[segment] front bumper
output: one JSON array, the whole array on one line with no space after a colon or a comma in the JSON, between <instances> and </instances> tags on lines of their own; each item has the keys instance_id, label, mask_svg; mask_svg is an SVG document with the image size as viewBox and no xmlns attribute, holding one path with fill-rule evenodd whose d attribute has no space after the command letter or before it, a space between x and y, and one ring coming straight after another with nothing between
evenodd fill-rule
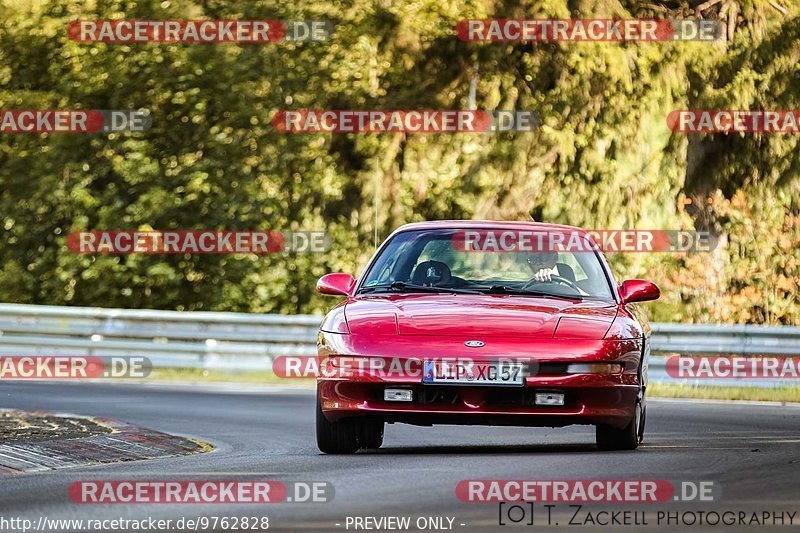
<instances>
[{"instance_id":1,"label":"front bumper","mask_svg":"<svg viewBox=\"0 0 800 533\"><path fill-rule=\"evenodd\" d=\"M321 374L318 378L318 394L323 414L332 421L353 417L370 417L390 422L400 422L421 425L441 424L538 426L557 427L573 424L605 424L621 428L629 423L634 414L637 396L646 385L640 376L646 376L646 359L642 361L643 339L569 340L549 339L489 338L479 353L464 347L466 337L442 336L427 337L394 335L345 335L320 332L318 346L318 357L335 359L352 357L384 360L377 368L392 369L388 361L397 362L416 361L418 370L426 354L436 354L435 358L469 358L477 362L510 357L529 365L523 387L480 386L471 384L443 385L423 385L421 374L381 372L373 372L371 365L353 374ZM567 363L622 363L624 371L616 374L568 374L565 370ZM564 392L564 406L539 406L532 403L535 392ZM384 401L383 390L387 388L412 388L414 401L408 403Z\"/></svg>"},{"instance_id":2,"label":"front bumper","mask_svg":"<svg viewBox=\"0 0 800 533\"><path fill-rule=\"evenodd\" d=\"M318 394L325 417L332 421L353 417L369 417L391 422L398 422L419 425L446 424L477 425L511 425L557 427L574 424L605 424L623 428L632 419L639 389L637 374L619 374L609 375L577 374L573 375L528 377L523 387L508 387L465 385L431 385L413 381L401 382L376 382L336 379L319 379ZM540 406L533 403L535 392L564 392L565 401L563 406ZM387 387L408 388L413 391L413 402L396 402L383 400L383 391Z\"/></svg>"}]
</instances>

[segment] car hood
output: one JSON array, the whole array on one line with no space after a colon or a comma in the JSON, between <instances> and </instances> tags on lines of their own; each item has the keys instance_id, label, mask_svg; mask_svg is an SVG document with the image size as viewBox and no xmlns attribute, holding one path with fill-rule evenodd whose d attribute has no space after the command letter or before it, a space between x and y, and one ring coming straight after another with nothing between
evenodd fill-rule
<instances>
[{"instance_id":1,"label":"car hood","mask_svg":"<svg viewBox=\"0 0 800 533\"><path fill-rule=\"evenodd\" d=\"M489 295L404 294L374 296L353 300L345 306L345 315L350 331L355 334L390 334L426 336L459 336L553 338L559 320L565 317L581 318L610 325L616 316L617 306L611 302L599 301L579 301L523 296Z\"/></svg>"}]
</instances>

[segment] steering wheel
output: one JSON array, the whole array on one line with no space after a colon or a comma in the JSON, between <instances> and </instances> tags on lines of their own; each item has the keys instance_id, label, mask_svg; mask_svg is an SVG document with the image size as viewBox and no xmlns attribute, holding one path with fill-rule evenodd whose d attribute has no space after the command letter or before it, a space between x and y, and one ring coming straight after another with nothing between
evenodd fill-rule
<instances>
[{"instance_id":1,"label":"steering wheel","mask_svg":"<svg viewBox=\"0 0 800 533\"><path fill-rule=\"evenodd\" d=\"M413 274L411 282L416 285L435 286L433 287L446 286L450 283L452 276L451 271L448 265L439 261L428 260L418 264Z\"/></svg>"},{"instance_id":2,"label":"steering wheel","mask_svg":"<svg viewBox=\"0 0 800 533\"><path fill-rule=\"evenodd\" d=\"M574 282L572 280L556 275L550 275L550 282L554 282L563 284L575 289L579 294L583 293L582 289ZM542 282L535 279L531 279L523 285L520 289L525 291L535 284L544 283L548 281Z\"/></svg>"}]
</instances>

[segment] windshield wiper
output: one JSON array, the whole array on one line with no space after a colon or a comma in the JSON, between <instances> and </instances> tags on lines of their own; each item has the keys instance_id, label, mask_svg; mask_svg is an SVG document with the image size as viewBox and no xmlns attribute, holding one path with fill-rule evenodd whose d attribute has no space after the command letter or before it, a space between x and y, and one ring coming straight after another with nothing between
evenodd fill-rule
<instances>
[{"instance_id":1,"label":"windshield wiper","mask_svg":"<svg viewBox=\"0 0 800 533\"><path fill-rule=\"evenodd\" d=\"M415 292L430 293L468 294L482 294L482 291L466 289L426 286L407 283L400 281L396 281L390 284L375 285L363 288L358 291L359 293L372 292L378 290L390 290L394 292L415 293Z\"/></svg>"},{"instance_id":2,"label":"windshield wiper","mask_svg":"<svg viewBox=\"0 0 800 533\"><path fill-rule=\"evenodd\" d=\"M558 294L542 291L515 288L504 285L493 285L488 288L481 291L487 294L506 294L532 296L537 296L573 300L581 300L585 299L585 296L578 294L572 295Z\"/></svg>"}]
</instances>

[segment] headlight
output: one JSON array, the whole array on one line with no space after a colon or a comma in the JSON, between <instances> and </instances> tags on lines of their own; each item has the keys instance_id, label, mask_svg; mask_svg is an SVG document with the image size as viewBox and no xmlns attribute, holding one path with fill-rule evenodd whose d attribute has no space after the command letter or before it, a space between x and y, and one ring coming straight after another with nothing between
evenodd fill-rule
<instances>
[{"instance_id":1,"label":"headlight","mask_svg":"<svg viewBox=\"0 0 800 533\"><path fill-rule=\"evenodd\" d=\"M616 363L576 363L567 365L566 374L614 374L621 373L624 365Z\"/></svg>"}]
</instances>

